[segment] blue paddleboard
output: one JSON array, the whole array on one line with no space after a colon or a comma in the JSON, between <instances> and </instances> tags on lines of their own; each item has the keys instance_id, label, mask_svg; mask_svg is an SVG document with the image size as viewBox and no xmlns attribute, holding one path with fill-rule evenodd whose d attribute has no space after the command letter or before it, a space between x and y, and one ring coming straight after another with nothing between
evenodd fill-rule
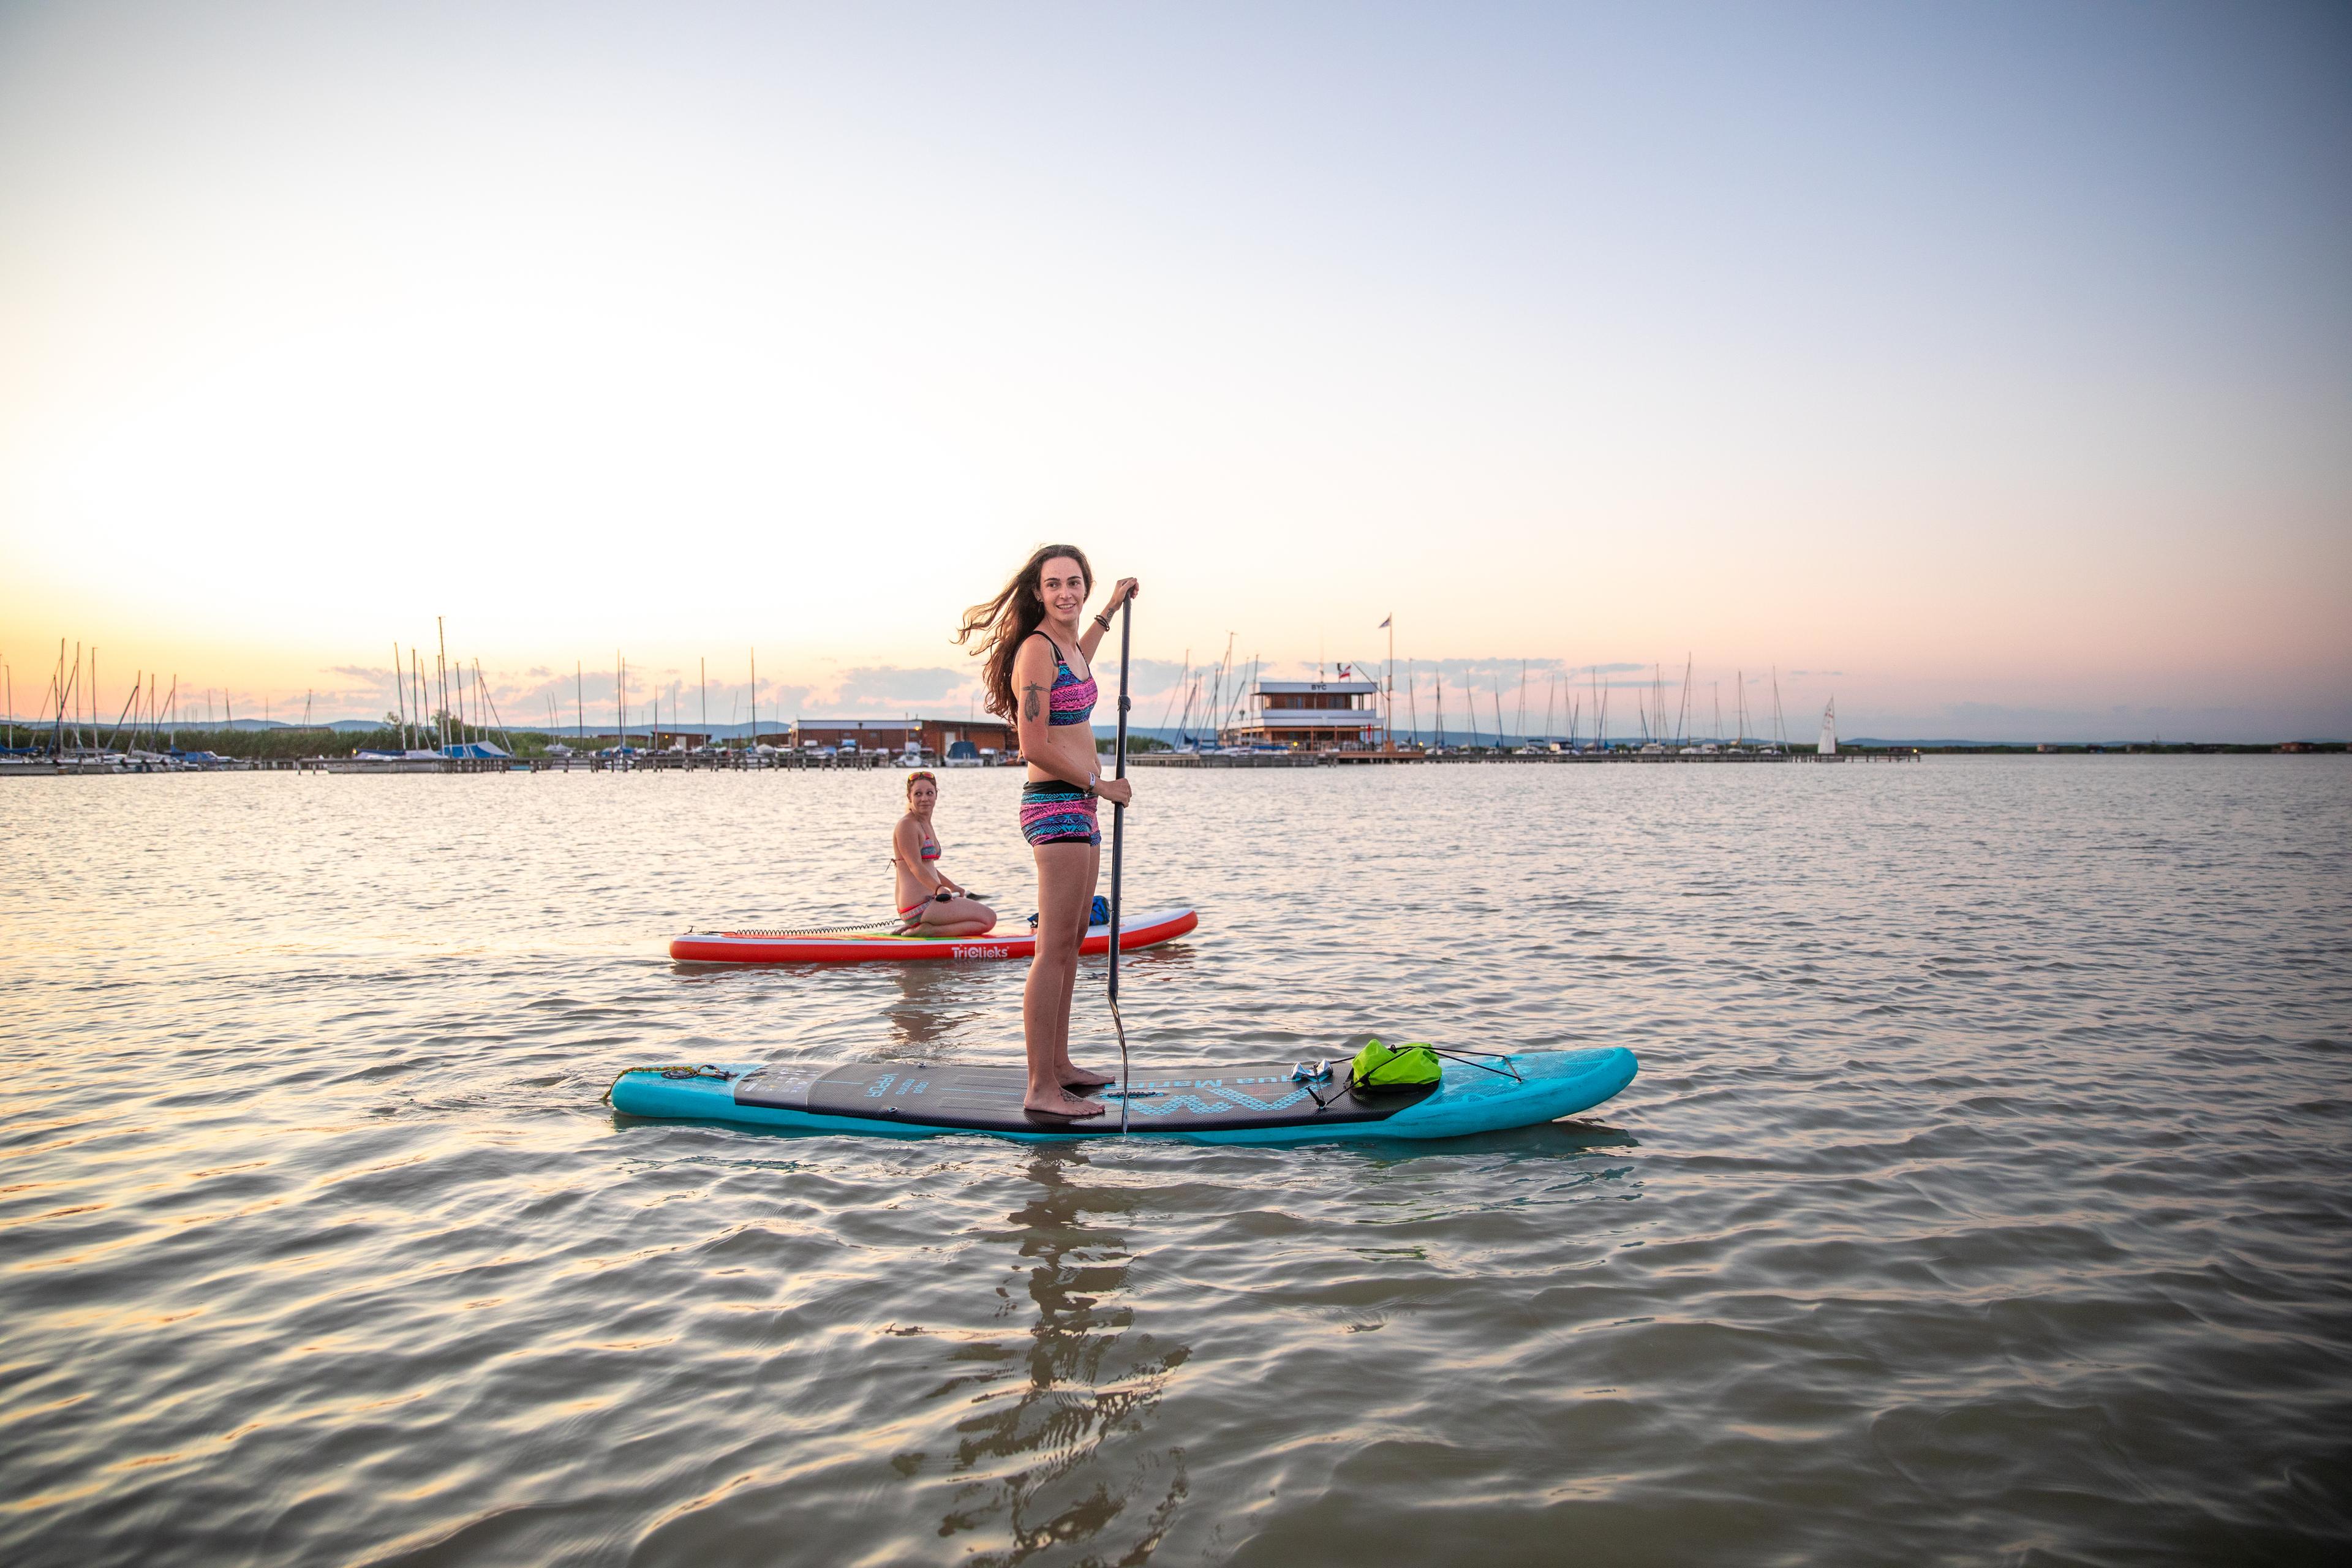
<instances>
[{"instance_id":1,"label":"blue paddleboard","mask_svg":"<svg viewBox=\"0 0 2352 1568\"><path fill-rule=\"evenodd\" d=\"M1402 1089L1358 1090L1345 1058L1333 1064L1328 1080L1304 1083L1293 1077L1293 1063L1157 1068L1088 1093L1105 1104L1104 1116L1073 1121L1032 1114L1023 1108L1024 1069L902 1060L835 1065L798 1060L635 1068L622 1073L609 1093L614 1109L628 1116L904 1138L970 1131L1027 1140L1119 1136L1124 1108L1127 1134L1222 1144L1276 1144L1360 1138L1440 1139L1533 1125L1591 1109L1625 1089L1638 1069L1632 1051L1611 1047L1499 1055L1475 1062L1446 1058L1439 1084Z\"/></svg>"}]
</instances>

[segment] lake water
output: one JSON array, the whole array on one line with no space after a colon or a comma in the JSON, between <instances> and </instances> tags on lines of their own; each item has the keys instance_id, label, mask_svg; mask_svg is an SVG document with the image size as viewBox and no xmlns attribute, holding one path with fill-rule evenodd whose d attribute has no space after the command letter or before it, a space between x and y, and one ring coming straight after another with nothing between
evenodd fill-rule
<instances>
[{"instance_id":1,"label":"lake water","mask_svg":"<svg viewBox=\"0 0 2352 1568\"><path fill-rule=\"evenodd\" d=\"M835 922L880 910L898 774L363 778L268 774L13 781L0 791L0 942L10 1064L0 1121L0 1559L19 1564L365 1563L2088 1563L2341 1561L2352 1527L2352 776L2342 758L1934 759L1909 766L1538 767L1141 774L1130 837L1134 904L1197 903L1198 932L1129 961L1121 988L1139 1061L1292 1058L1371 1026L1473 1047L1630 1046L1643 1075L1582 1120L1458 1142L1251 1150L798 1137L616 1120L597 1097L624 1066L766 1055L1015 1061L1021 964L716 973L671 966L664 943L686 924ZM945 866L1016 916L1032 907L1009 770L944 774ZM1081 1061L1109 1038L1097 962L1080 982Z\"/></svg>"}]
</instances>

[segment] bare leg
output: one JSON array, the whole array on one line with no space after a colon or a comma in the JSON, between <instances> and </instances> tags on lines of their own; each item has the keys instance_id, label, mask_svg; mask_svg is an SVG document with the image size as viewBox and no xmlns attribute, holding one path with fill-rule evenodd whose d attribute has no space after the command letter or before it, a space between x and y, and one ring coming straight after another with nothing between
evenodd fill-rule
<instances>
[{"instance_id":1,"label":"bare leg","mask_svg":"<svg viewBox=\"0 0 2352 1568\"><path fill-rule=\"evenodd\" d=\"M1100 1115L1105 1108L1100 1103L1071 1095L1065 1089L1059 1069L1066 1059L1066 1033L1078 956L1091 896L1096 852L1090 845L1065 843L1037 846L1033 851L1038 868L1039 935L1024 994L1024 1046L1029 1077L1024 1104L1030 1110L1068 1116Z\"/></svg>"},{"instance_id":2,"label":"bare leg","mask_svg":"<svg viewBox=\"0 0 2352 1568\"><path fill-rule=\"evenodd\" d=\"M1094 1087L1112 1081L1111 1075L1076 1067L1070 1058L1069 1040L1075 974L1088 921L1087 917L1099 877L1100 854L1099 846L1090 846L1091 862L1088 868L1087 883L1079 900L1081 917L1072 935L1070 947L1072 986L1063 993L1055 1040L1058 1082L1076 1087Z\"/></svg>"},{"instance_id":3,"label":"bare leg","mask_svg":"<svg viewBox=\"0 0 2352 1568\"><path fill-rule=\"evenodd\" d=\"M910 932L929 938L958 938L982 935L993 929L996 918L992 910L966 897L959 896L943 902L935 900L921 907L917 915L918 925Z\"/></svg>"}]
</instances>

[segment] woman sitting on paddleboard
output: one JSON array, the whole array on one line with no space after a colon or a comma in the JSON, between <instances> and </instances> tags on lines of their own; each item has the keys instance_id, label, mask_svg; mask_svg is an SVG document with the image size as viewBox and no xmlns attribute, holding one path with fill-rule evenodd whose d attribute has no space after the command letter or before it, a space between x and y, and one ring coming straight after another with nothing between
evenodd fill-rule
<instances>
[{"instance_id":1,"label":"woman sitting on paddleboard","mask_svg":"<svg viewBox=\"0 0 2352 1568\"><path fill-rule=\"evenodd\" d=\"M940 789L934 773L919 770L908 774L906 785L907 809L894 829L892 858L896 883L896 904L902 925L900 933L940 938L976 937L992 931L997 918L992 910L973 900L938 867L940 847L931 822Z\"/></svg>"},{"instance_id":2,"label":"woman sitting on paddleboard","mask_svg":"<svg viewBox=\"0 0 2352 1568\"><path fill-rule=\"evenodd\" d=\"M1067 1118L1103 1114L1103 1104L1067 1092L1108 1082L1108 1076L1074 1066L1067 1047L1078 954L1089 921L1100 857L1097 800L1129 805L1130 783L1101 776L1090 716L1097 697L1089 662L1116 609L1138 591L1135 579L1121 579L1082 634L1078 622L1093 582L1085 555L1072 545L1039 548L999 595L967 611L957 641L979 637L987 709L1013 721L1028 772L1019 820L1038 868L1038 933L1023 1003L1028 1079L1024 1106L1032 1111Z\"/></svg>"}]
</instances>

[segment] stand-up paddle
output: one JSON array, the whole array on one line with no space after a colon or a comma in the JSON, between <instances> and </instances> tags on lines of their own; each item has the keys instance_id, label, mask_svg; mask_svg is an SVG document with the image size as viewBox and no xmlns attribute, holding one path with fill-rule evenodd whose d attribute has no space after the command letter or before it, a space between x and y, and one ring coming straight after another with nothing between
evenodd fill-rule
<instances>
[{"instance_id":1,"label":"stand-up paddle","mask_svg":"<svg viewBox=\"0 0 2352 1568\"><path fill-rule=\"evenodd\" d=\"M1118 966L1121 923L1121 877L1123 852L1123 804L1114 803L1108 953L1109 963L1108 984L1108 1003L1121 1052L1120 1093L1120 1131L1129 1131L1129 1069L1127 1039L1118 1006ZM1115 746L1115 779L1126 778L1129 651L1132 595L1120 605L1120 636L1119 682Z\"/></svg>"}]
</instances>

